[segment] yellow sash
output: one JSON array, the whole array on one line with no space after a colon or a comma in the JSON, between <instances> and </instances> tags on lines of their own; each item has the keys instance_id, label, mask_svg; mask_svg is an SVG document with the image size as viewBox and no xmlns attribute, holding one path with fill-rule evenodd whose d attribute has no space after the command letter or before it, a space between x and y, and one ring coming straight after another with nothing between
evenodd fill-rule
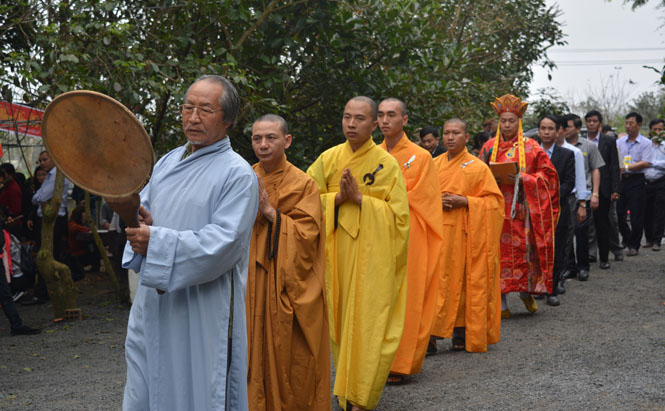
<instances>
[{"instance_id":1,"label":"yellow sash","mask_svg":"<svg viewBox=\"0 0 665 411\"><path fill-rule=\"evenodd\" d=\"M518 163L520 173L524 172L526 167L525 154L524 144L525 140L523 133L522 122L521 117L519 120L518 131L517 146L519 158ZM497 158L500 141L501 137L500 130L500 123L497 128L493 150L491 156L491 162L495 163Z\"/></svg>"},{"instance_id":2,"label":"yellow sash","mask_svg":"<svg viewBox=\"0 0 665 411\"><path fill-rule=\"evenodd\" d=\"M518 127L517 146L519 158L518 162L519 170L518 176L516 176L513 196L513 200L510 213L511 219L514 219L516 214L516 204L518 199L520 174L524 172L526 167L524 143L525 139L523 135L522 122L520 117ZM500 123L497 128L497 132L490 162L495 163L497 158L500 140L501 139L500 128Z\"/></svg>"}]
</instances>

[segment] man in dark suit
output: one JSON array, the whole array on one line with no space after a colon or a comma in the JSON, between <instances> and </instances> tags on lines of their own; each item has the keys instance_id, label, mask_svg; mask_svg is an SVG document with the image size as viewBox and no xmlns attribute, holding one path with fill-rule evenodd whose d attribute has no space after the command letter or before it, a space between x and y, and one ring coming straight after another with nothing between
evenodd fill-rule
<instances>
[{"instance_id":1,"label":"man in dark suit","mask_svg":"<svg viewBox=\"0 0 665 411\"><path fill-rule=\"evenodd\" d=\"M446 148L440 143L440 138L438 130L433 126L425 126L420 130L421 146L430 152L433 158L437 157L437 156L446 152Z\"/></svg>"},{"instance_id":2,"label":"man in dark suit","mask_svg":"<svg viewBox=\"0 0 665 411\"><path fill-rule=\"evenodd\" d=\"M611 203L619 198L619 176L620 172L616 142L614 139L601 133L603 116L597 110L593 110L584 115L588 133L586 138L591 142L597 145L599 151L606 165L600 168L599 205L597 209L593 212L593 216L599 253L600 269L608 269L610 266L608 258L610 249L610 220L609 216Z\"/></svg>"},{"instance_id":3,"label":"man in dark suit","mask_svg":"<svg viewBox=\"0 0 665 411\"><path fill-rule=\"evenodd\" d=\"M558 298L560 276L566 266L565 262L566 250L566 233L570 219L569 215L571 211L567 200L575 186L575 167L574 154L571 150L558 146L555 142L557 130L561 126L554 115L547 115L539 120L538 127L539 136L542 148L547 153L559 176L560 186L560 202L561 210L555 233L555 249L553 273L553 293L547 296L547 305L557 306L561 304Z\"/></svg>"}]
</instances>

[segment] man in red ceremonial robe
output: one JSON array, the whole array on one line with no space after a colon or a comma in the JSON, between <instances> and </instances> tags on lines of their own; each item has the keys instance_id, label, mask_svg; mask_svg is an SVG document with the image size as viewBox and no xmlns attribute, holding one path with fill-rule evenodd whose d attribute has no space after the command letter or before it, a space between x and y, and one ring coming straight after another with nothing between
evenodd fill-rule
<instances>
[{"instance_id":1,"label":"man in red ceremonial robe","mask_svg":"<svg viewBox=\"0 0 665 411\"><path fill-rule=\"evenodd\" d=\"M499 116L499 126L496 137L488 141L481 150L480 157L492 167L494 163L516 162L516 173L496 178L505 199L505 217L500 241L501 259L502 318L509 318L511 314L506 304L505 293L518 292L528 311L534 313L538 308L533 295L551 293L554 253L554 235L559 213L559 182L557 173L548 156L535 140L523 136L521 118L526 110L528 104L517 97L507 94L490 103Z\"/></svg>"}]
</instances>

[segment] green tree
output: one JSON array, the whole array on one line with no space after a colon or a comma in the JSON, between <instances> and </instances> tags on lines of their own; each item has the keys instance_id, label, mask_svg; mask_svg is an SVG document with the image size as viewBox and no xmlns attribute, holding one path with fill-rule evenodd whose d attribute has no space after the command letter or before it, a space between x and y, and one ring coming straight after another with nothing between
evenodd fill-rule
<instances>
[{"instance_id":1,"label":"green tree","mask_svg":"<svg viewBox=\"0 0 665 411\"><path fill-rule=\"evenodd\" d=\"M426 124L441 125L447 117L458 116L469 120L475 130L492 113L488 102L508 92L526 97L535 61L553 68L545 53L549 47L564 44L556 7L547 7L545 0L358 0L354 1L298 0L188 0L98 0L21 0L15 4L4 0L0 5L0 88L6 96L43 109L57 94L74 89L89 89L107 94L123 103L143 122L158 155L184 142L178 109L188 85L202 73L223 74L237 86L243 103L237 126L229 133L235 149L251 162L254 156L248 139L253 119L269 111L285 116L295 139L288 158L302 168L309 166L322 150L343 141L340 124L342 107L352 95L365 94L378 100L391 96L402 98L410 108L409 133Z\"/></svg>"},{"instance_id":2,"label":"green tree","mask_svg":"<svg viewBox=\"0 0 665 411\"><path fill-rule=\"evenodd\" d=\"M491 114L488 103L494 96L510 92L525 96L532 74L529 66L545 57L546 48L563 43L555 8L547 8L544 0L458 1L375 0L347 1L187 1L103 1L77 0L61 1L25 0L31 34L26 37L31 46L28 50L5 45L2 73L5 89L20 90L24 101L43 107L57 94L76 88L92 89L110 95L128 106L144 123L159 154L182 142L177 108L188 84L201 73L218 72L230 78L238 87L244 103L238 126L231 134L235 148L248 158L252 157L247 135L253 119L266 112L278 112L286 117L296 138L289 157L302 167L310 164L320 151L342 140L339 117L344 103L353 94L366 94L377 99L389 96L402 97L410 107L412 128L431 123L441 125L445 118L456 114L477 123Z\"/></svg>"},{"instance_id":3,"label":"green tree","mask_svg":"<svg viewBox=\"0 0 665 411\"><path fill-rule=\"evenodd\" d=\"M645 125L647 125L650 120L664 116L663 115L663 110L665 107L665 87L661 87L655 92L650 91L641 93L629 106L628 111L635 111L641 114L644 118Z\"/></svg>"},{"instance_id":4,"label":"green tree","mask_svg":"<svg viewBox=\"0 0 665 411\"><path fill-rule=\"evenodd\" d=\"M649 3L649 0L624 0L624 4L631 4L632 2L632 9L634 10ZM659 6L661 7L665 6L665 0L658 0L660 1L660 5Z\"/></svg>"},{"instance_id":5,"label":"green tree","mask_svg":"<svg viewBox=\"0 0 665 411\"><path fill-rule=\"evenodd\" d=\"M557 92L554 88L542 88L537 91L536 99L530 102L528 109L523 121L525 128L529 128L536 127L539 119L548 114L559 116L563 115L569 112L570 110L569 106Z\"/></svg>"}]
</instances>

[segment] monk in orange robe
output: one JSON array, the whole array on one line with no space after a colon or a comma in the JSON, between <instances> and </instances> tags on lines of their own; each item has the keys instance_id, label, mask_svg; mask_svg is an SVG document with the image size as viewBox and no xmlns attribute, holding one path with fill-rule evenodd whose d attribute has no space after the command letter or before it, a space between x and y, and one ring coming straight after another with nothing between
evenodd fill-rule
<instances>
[{"instance_id":1,"label":"monk in orange robe","mask_svg":"<svg viewBox=\"0 0 665 411\"><path fill-rule=\"evenodd\" d=\"M306 174L287 161L284 150L290 146L292 138L282 117L274 115L264 115L253 124L252 145L259 162L253 166L259 180L259 214L255 222L251 239L247 296L247 322L249 349L248 383L249 409L253 411L280 410L330 410L330 358L329 327L324 292L325 237L321 234L322 222L321 201L316 183Z\"/></svg>"},{"instance_id":2,"label":"monk in orange robe","mask_svg":"<svg viewBox=\"0 0 665 411\"><path fill-rule=\"evenodd\" d=\"M500 336L500 276L499 243L504 216L504 198L488 166L467 151L466 146L469 139L467 122L455 118L447 121L443 129L443 142L448 151L434 160L438 169L443 213L444 241L441 256L441 283L446 287L440 287L435 320L432 329L433 336L453 339L453 350L466 350L470 352L486 352L488 344L498 343Z\"/></svg>"},{"instance_id":3,"label":"monk in orange robe","mask_svg":"<svg viewBox=\"0 0 665 411\"><path fill-rule=\"evenodd\" d=\"M529 104L515 96L507 94L495 100L491 105L499 116L499 125L496 137L487 141L481 150L480 157L492 167L494 163L514 163L517 171L496 179L505 199L505 216L501 239L501 270L502 318L510 318L511 314L507 306L505 294L511 292L520 292L520 297L529 312L534 313L539 309L533 295L552 294L553 263L554 257L554 236L559 214L559 177L548 156L536 141L523 136L521 118Z\"/></svg>"},{"instance_id":4,"label":"monk in orange robe","mask_svg":"<svg viewBox=\"0 0 665 411\"><path fill-rule=\"evenodd\" d=\"M385 138L380 147L387 151L397 160L405 181L408 198L410 218L409 244L407 270L407 307L402 338L392 364L388 383L402 383L405 376L420 373L427 350L431 327L434 316L437 297L437 287L440 268L439 257L443 240L442 212L439 203L439 184L436 170L431 155L425 150L409 140L403 130L408 121L406 104L397 98L390 98L380 102L378 114L378 120L380 129Z\"/></svg>"}]
</instances>

